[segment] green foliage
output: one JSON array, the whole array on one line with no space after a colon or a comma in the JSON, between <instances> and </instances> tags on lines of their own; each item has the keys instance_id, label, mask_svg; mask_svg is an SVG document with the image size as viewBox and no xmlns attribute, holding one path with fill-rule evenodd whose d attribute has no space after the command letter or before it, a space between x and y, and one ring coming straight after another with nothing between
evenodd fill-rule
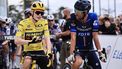
<instances>
[{"instance_id":1,"label":"green foliage","mask_svg":"<svg viewBox=\"0 0 122 69\"><path fill-rule=\"evenodd\" d=\"M22 19L22 14L18 9L17 11L17 7L14 5L10 5L8 10L9 12L8 13L8 17L11 17L14 22L15 23L16 23Z\"/></svg>"}]
</instances>

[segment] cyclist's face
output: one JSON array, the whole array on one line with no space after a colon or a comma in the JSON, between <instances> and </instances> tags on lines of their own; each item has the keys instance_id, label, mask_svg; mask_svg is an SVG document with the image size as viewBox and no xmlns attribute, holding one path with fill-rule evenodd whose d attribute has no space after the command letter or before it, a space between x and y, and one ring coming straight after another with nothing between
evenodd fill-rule
<instances>
[{"instance_id":1,"label":"cyclist's face","mask_svg":"<svg viewBox=\"0 0 122 69\"><path fill-rule=\"evenodd\" d=\"M83 19L84 18L84 14L88 13L86 12L88 11L83 11L75 10L75 12L77 19Z\"/></svg>"},{"instance_id":2,"label":"cyclist's face","mask_svg":"<svg viewBox=\"0 0 122 69\"><path fill-rule=\"evenodd\" d=\"M34 13L33 14L33 18L38 21L39 20L41 19L44 14L44 11L38 10L33 11Z\"/></svg>"},{"instance_id":3,"label":"cyclist's face","mask_svg":"<svg viewBox=\"0 0 122 69\"><path fill-rule=\"evenodd\" d=\"M1 21L0 20L0 25L4 25L6 23Z\"/></svg>"},{"instance_id":4,"label":"cyclist's face","mask_svg":"<svg viewBox=\"0 0 122 69\"><path fill-rule=\"evenodd\" d=\"M55 23L54 20L48 20L48 23L50 26L54 24Z\"/></svg>"}]
</instances>

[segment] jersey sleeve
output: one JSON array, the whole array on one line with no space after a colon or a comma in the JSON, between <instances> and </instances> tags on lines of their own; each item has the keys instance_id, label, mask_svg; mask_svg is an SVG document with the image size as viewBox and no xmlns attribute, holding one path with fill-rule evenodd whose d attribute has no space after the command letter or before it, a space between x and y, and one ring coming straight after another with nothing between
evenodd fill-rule
<instances>
[{"instance_id":1,"label":"jersey sleeve","mask_svg":"<svg viewBox=\"0 0 122 69\"><path fill-rule=\"evenodd\" d=\"M48 22L49 21L45 20L44 27L44 36L46 37L50 36L48 26Z\"/></svg>"},{"instance_id":2,"label":"jersey sleeve","mask_svg":"<svg viewBox=\"0 0 122 69\"><path fill-rule=\"evenodd\" d=\"M93 13L92 17L93 19L93 24L92 31L94 32L98 32L99 28L99 23L98 19L97 14Z\"/></svg>"},{"instance_id":3,"label":"jersey sleeve","mask_svg":"<svg viewBox=\"0 0 122 69\"><path fill-rule=\"evenodd\" d=\"M58 24L57 30L58 32L62 32L60 26Z\"/></svg>"},{"instance_id":4,"label":"jersey sleeve","mask_svg":"<svg viewBox=\"0 0 122 69\"><path fill-rule=\"evenodd\" d=\"M76 32L76 25L73 23L71 23L70 28L70 32Z\"/></svg>"},{"instance_id":5,"label":"jersey sleeve","mask_svg":"<svg viewBox=\"0 0 122 69\"><path fill-rule=\"evenodd\" d=\"M71 21L70 26L70 31L72 32L76 32L76 25L74 21L75 19L75 14L71 14L71 19L70 23Z\"/></svg>"},{"instance_id":6,"label":"jersey sleeve","mask_svg":"<svg viewBox=\"0 0 122 69\"><path fill-rule=\"evenodd\" d=\"M23 22L22 21L18 24L17 29L16 36L23 36L24 34L24 25L22 24Z\"/></svg>"},{"instance_id":7,"label":"jersey sleeve","mask_svg":"<svg viewBox=\"0 0 122 69\"><path fill-rule=\"evenodd\" d=\"M67 20L66 21L66 26L65 24L66 30L70 30L70 27L71 19Z\"/></svg>"}]
</instances>

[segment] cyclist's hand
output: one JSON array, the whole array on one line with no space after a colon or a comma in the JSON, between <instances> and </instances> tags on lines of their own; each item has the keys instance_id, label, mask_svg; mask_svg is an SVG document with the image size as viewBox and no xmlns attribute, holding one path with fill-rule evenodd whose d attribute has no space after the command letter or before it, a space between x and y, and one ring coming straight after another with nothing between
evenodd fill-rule
<instances>
[{"instance_id":1,"label":"cyclist's hand","mask_svg":"<svg viewBox=\"0 0 122 69\"><path fill-rule=\"evenodd\" d=\"M102 51L99 55L99 59L103 62L106 62L107 59L106 58L104 53L103 55Z\"/></svg>"},{"instance_id":2,"label":"cyclist's hand","mask_svg":"<svg viewBox=\"0 0 122 69\"><path fill-rule=\"evenodd\" d=\"M52 53L48 53L47 55L49 59L52 59L53 55Z\"/></svg>"},{"instance_id":3,"label":"cyclist's hand","mask_svg":"<svg viewBox=\"0 0 122 69\"><path fill-rule=\"evenodd\" d=\"M56 38L60 38L61 37L61 33L56 33Z\"/></svg>"},{"instance_id":4,"label":"cyclist's hand","mask_svg":"<svg viewBox=\"0 0 122 69\"><path fill-rule=\"evenodd\" d=\"M75 53L72 54L67 58L68 62L72 63L72 61L73 63L75 59L74 54Z\"/></svg>"},{"instance_id":5,"label":"cyclist's hand","mask_svg":"<svg viewBox=\"0 0 122 69\"><path fill-rule=\"evenodd\" d=\"M29 45L33 43L37 43L40 39L40 37L33 37L32 40L27 44Z\"/></svg>"},{"instance_id":6,"label":"cyclist's hand","mask_svg":"<svg viewBox=\"0 0 122 69\"><path fill-rule=\"evenodd\" d=\"M9 41L7 40L2 43L3 46L8 44Z\"/></svg>"}]
</instances>

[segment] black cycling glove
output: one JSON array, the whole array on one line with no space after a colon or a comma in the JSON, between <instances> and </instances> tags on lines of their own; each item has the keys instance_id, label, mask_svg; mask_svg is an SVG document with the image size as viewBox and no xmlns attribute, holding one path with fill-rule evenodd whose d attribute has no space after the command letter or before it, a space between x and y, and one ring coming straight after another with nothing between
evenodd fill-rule
<instances>
[{"instance_id":1,"label":"black cycling glove","mask_svg":"<svg viewBox=\"0 0 122 69\"><path fill-rule=\"evenodd\" d=\"M48 53L48 58L51 59L52 59L53 56L52 53Z\"/></svg>"},{"instance_id":2,"label":"black cycling glove","mask_svg":"<svg viewBox=\"0 0 122 69\"><path fill-rule=\"evenodd\" d=\"M28 43L28 47L30 44L36 43L38 42L38 41L37 37L34 37L31 42Z\"/></svg>"}]
</instances>

